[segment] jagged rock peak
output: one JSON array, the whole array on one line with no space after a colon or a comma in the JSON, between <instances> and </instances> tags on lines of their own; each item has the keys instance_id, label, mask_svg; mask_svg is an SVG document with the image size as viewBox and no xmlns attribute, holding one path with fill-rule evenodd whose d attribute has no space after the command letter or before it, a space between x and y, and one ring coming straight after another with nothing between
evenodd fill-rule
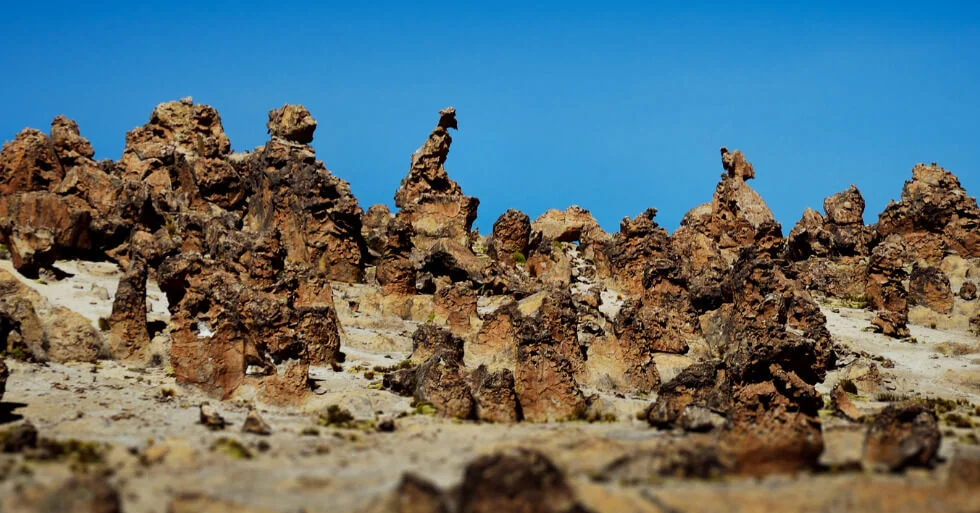
<instances>
[{"instance_id":1,"label":"jagged rock peak","mask_svg":"<svg viewBox=\"0 0 980 513\"><path fill-rule=\"evenodd\" d=\"M452 106L440 111L440 120L426 141L412 156L409 174L403 179L399 188L395 195L395 203L398 208L403 208L418 201L422 195L435 193L453 196L462 196L462 190L456 182L450 179L443 166L448 155L452 140L449 129L457 129L456 111Z\"/></svg>"},{"instance_id":2,"label":"jagged rock peak","mask_svg":"<svg viewBox=\"0 0 980 513\"><path fill-rule=\"evenodd\" d=\"M746 160L744 154L739 150L731 152L725 147L721 147L720 150L723 166L729 176L739 178L743 180L748 180L755 177L754 169L751 163Z\"/></svg>"},{"instance_id":3,"label":"jagged rock peak","mask_svg":"<svg viewBox=\"0 0 980 513\"><path fill-rule=\"evenodd\" d=\"M308 144L312 142L317 123L308 110L302 105L295 105L285 104L281 108L269 110L269 120L266 126L271 137L278 137L301 144Z\"/></svg>"},{"instance_id":4,"label":"jagged rock peak","mask_svg":"<svg viewBox=\"0 0 980 513\"><path fill-rule=\"evenodd\" d=\"M865 207L865 200L856 186L852 184L847 190L840 192L828 197L824 201L824 210L826 214L827 221L832 224L843 225L863 224L863 214Z\"/></svg>"}]
</instances>

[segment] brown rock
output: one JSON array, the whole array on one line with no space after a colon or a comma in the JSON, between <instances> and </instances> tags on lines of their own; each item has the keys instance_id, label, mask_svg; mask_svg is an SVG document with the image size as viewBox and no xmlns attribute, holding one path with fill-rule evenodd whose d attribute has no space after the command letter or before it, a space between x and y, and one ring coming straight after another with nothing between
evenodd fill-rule
<instances>
[{"instance_id":1,"label":"brown rock","mask_svg":"<svg viewBox=\"0 0 980 513\"><path fill-rule=\"evenodd\" d=\"M477 418L483 421L499 423L514 423L522 420L522 413L516 396L514 376L510 370L506 369L490 372L485 365L481 365L470 377L472 394L476 402Z\"/></svg>"},{"instance_id":2,"label":"brown rock","mask_svg":"<svg viewBox=\"0 0 980 513\"><path fill-rule=\"evenodd\" d=\"M645 412L644 417L651 426L662 428L670 428L678 424L687 408L692 406L726 414L730 408L730 385L722 362L717 359L693 364L685 369L670 381L661 385L657 392L657 399Z\"/></svg>"},{"instance_id":3,"label":"brown rock","mask_svg":"<svg viewBox=\"0 0 980 513\"><path fill-rule=\"evenodd\" d=\"M243 432L266 436L271 435L271 428L265 420L254 410L250 410L244 422L242 429Z\"/></svg>"},{"instance_id":4,"label":"brown rock","mask_svg":"<svg viewBox=\"0 0 980 513\"><path fill-rule=\"evenodd\" d=\"M548 459L540 453L527 449L517 449L479 457L466 467L459 493L459 513L472 513L518 512L527 513L587 513L587 509L579 503L575 492L559 469Z\"/></svg>"},{"instance_id":5,"label":"brown rock","mask_svg":"<svg viewBox=\"0 0 980 513\"><path fill-rule=\"evenodd\" d=\"M199 423L211 430L223 430L227 424L223 417L208 403L204 403L200 405L199 412Z\"/></svg>"},{"instance_id":6,"label":"brown rock","mask_svg":"<svg viewBox=\"0 0 980 513\"><path fill-rule=\"evenodd\" d=\"M56 307L41 318L48 342L47 355L51 361L60 363L72 361L81 362L94 362L109 355L104 338L100 331L94 327L88 319L75 312L63 307Z\"/></svg>"},{"instance_id":7,"label":"brown rock","mask_svg":"<svg viewBox=\"0 0 980 513\"><path fill-rule=\"evenodd\" d=\"M416 374L416 386L414 394L415 404L429 404L433 406L441 417L465 420L474 418L476 405L464 376L461 362L448 352L438 352L418 367Z\"/></svg>"},{"instance_id":8,"label":"brown rock","mask_svg":"<svg viewBox=\"0 0 980 513\"><path fill-rule=\"evenodd\" d=\"M625 218L621 221L619 233L615 234L607 244L605 251L612 274L626 291L632 294L640 294L645 290L642 282L646 268L651 260L665 257L669 248L669 236L666 230L659 226L654 220L657 210L651 207L633 219Z\"/></svg>"},{"instance_id":9,"label":"brown rock","mask_svg":"<svg viewBox=\"0 0 980 513\"><path fill-rule=\"evenodd\" d=\"M860 412L839 382L832 390L831 395L831 404L834 410L849 419L857 422L862 416Z\"/></svg>"},{"instance_id":10,"label":"brown rock","mask_svg":"<svg viewBox=\"0 0 980 513\"><path fill-rule=\"evenodd\" d=\"M91 250L92 242L89 228L92 217L92 210L85 201L75 197L64 197L46 192L29 192L0 197L0 241L8 246L14 266L20 273L35 278L39 269L50 267L57 258L66 256L72 252Z\"/></svg>"},{"instance_id":11,"label":"brown rock","mask_svg":"<svg viewBox=\"0 0 980 513\"><path fill-rule=\"evenodd\" d=\"M507 265L511 266L515 264L518 257L525 260L529 253L531 232L531 225L529 217L522 212L510 208L496 220L493 226L493 230L488 247L488 254L493 258Z\"/></svg>"},{"instance_id":12,"label":"brown rock","mask_svg":"<svg viewBox=\"0 0 980 513\"><path fill-rule=\"evenodd\" d=\"M451 359L458 361L463 361L464 344L462 340L448 331L432 324L423 324L417 328L412 338L413 342L413 349L410 359L414 362L421 364L436 354L444 353Z\"/></svg>"},{"instance_id":13,"label":"brown rock","mask_svg":"<svg viewBox=\"0 0 980 513\"><path fill-rule=\"evenodd\" d=\"M909 274L904 270L908 257L906 247L901 237L895 236L889 238L874 248L869 262L866 292L870 305L878 314L873 324L884 333L893 337L908 336L907 322L908 312L908 293L903 283Z\"/></svg>"},{"instance_id":14,"label":"brown rock","mask_svg":"<svg viewBox=\"0 0 980 513\"><path fill-rule=\"evenodd\" d=\"M816 467L818 459L823 450L823 443L819 421L814 413L801 412L792 399L777 391L773 383L768 382L744 386L733 397L734 405L729 417L730 422L723 431L721 443L723 457L736 473L760 476L772 473L789 473Z\"/></svg>"},{"instance_id":15,"label":"brown rock","mask_svg":"<svg viewBox=\"0 0 980 513\"><path fill-rule=\"evenodd\" d=\"M895 471L901 470L909 466L931 466L939 447L940 441L937 418L933 412L921 404L912 401L890 405L880 412L874 419L869 429L864 448L863 464L866 469Z\"/></svg>"},{"instance_id":16,"label":"brown rock","mask_svg":"<svg viewBox=\"0 0 980 513\"><path fill-rule=\"evenodd\" d=\"M89 141L81 136L79 128L76 122L60 114L52 120L50 134L54 151L63 167L67 169L78 163L92 159L95 153Z\"/></svg>"},{"instance_id":17,"label":"brown rock","mask_svg":"<svg viewBox=\"0 0 980 513\"><path fill-rule=\"evenodd\" d=\"M532 235L532 247L544 244L550 245L553 241L573 243L577 242L583 245L603 242L608 239L609 235L603 231L589 211L578 206L574 205L563 211L554 209L548 210L531 223Z\"/></svg>"},{"instance_id":18,"label":"brown rock","mask_svg":"<svg viewBox=\"0 0 980 513\"><path fill-rule=\"evenodd\" d=\"M730 299L730 292L726 292L726 282L730 265L726 261L716 242L708 236L689 227L681 226L671 235L668 257L677 267L678 278L684 283L691 305L700 311L716 310L724 302Z\"/></svg>"},{"instance_id":19,"label":"brown rock","mask_svg":"<svg viewBox=\"0 0 980 513\"><path fill-rule=\"evenodd\" d=\"M948 277L937 267L915 265L910 276L909 289L909 298L915 305L922 305L940 314L949 314L953 307L953 294Z\"/></svg>"},{"instance_id":20,"label":"brown rock","mask_svg":"<svg viewBox=\"0 0 980 513\"><path fill-rule=\"evenodd\" d=\"M416 271L415 266L411 259L413 230L410 223L396 217L389 225L386 243L376 270L377 279L384 295L414 295L416 291Z\"/></svg>"},{"instance_id":21,"label":"brown rock","mask_svg":"<svg viewBox=\"0 0 980 513\"><path fill-rule=\"evenodd\" d=\"M443 166L447 158L452 140L448 130L457 128L454 108L450 107L441 111L439 122L423 145L412 156L410 169L395 195L395 204L400 209L398 216L410 224L413 230L413 244L423 250L427 250L438 241L449 240L464 248L469 248L471 226L477 215L478 199L464 195L458 184L451 179Z\"/></svg>"},{"instance_id":22,"label":"brown rock","mask_svg":"<svg viewBox=\"0 0 980 513\"><path fill-rule=\"evenodd\" d=\"M189 97L179 101L164 103L157 106L152 113L148 123L127 133L125 149L119 163L124 177L136 180L142 180L158 170L175 163L178 155L196 158L218 158L228 155L231 150L230 142L223 129L220 117L215 109L206 105L195 105Z\"/></svg>"},{"instance_id":23,"label":"brown rock","mask_svg":"<svg viewBox=\"0 0 980 513\"><path fill-rule=\"evenodd\" d=\"M912 180L905 182L900 202L891 202L879 216L877 235L880 240L894 234L902 235L915 258L933 265L939 265L947 252L954 252L965 258L980 256L980 211L975 198L969 196L952 173L936 165L917 164L912 170Z\"/></svg>"},{"instance_id":24,"label":"brown rock","mask_svg":"<svg viewBox=\"0 0 980 513\"><path fill-rule=\"evenodd\" d=\"M308 144L312 142L317 123L304 106L286 104L282 108L270 110L267 126L268 132L272 137L280 137L290 141L302 144Z\"/></svg>"},{"instance_id":25,"label":"brown rock","mask_svg":"<svg viewBox=\"0 0 980 513\"><path fill-rule=\"evenodd\" d=\"M771 250L782 244L781 227L775 220L771 211L763 200L745 181L756 176L752 166L740 151L728 152L727 148L722 148L721 153L723 166L726 171L718 185L710 205L698 207L689 212L681 221L681 226L688 226L706 235L715 241L729 263L734 260L739 249L757 243L760 249Z\"/></svg>"},{"instance_id":26,"label":"brown rock","mask_svg":"<svg viewBox=\"0 0 980 513\"><path fill-rule=\"evenodd\" d=\"M863 225L863 215L865 207L865 202L859 190L852 184L848 190L833 195L825 199L824 204L824 210L826 214L828 223L838 225Z\"/></svg>"},{"instance_id":27,"label":"brown rock","mask_svg":"<svg viewBox=\"0 0 980 513\"><path fill-rule=\"evenodd\" d=\"M150 344L146 313L146 286L148 270L146 264L139 259L130 260L129 268L120 280L113 303L112 312L109 319L110 330L109 337L109 347L113 358L121 360L145 360L148 355L145 354Z\"/></svg>"},{"instance_id":28,"label":"brown rock","mask_svg":"<svg viewBox=\"0 0 980 513\"><path fill-rule=\"evenodd\" d=\"M388 234L388 230L393 218L387 206L383 204L375 204L370 207L362 217L362 235L364 239L372 260L378 260L383 256L387 245Z\"/></svg>"},{"instance_id":29,"label":"brown rock","mask_svg":"<svg viewBox=\"0 0 980 513\"><path fill-rule=\"evenodd\" d=\"M555 342L546 335L523 327L517 353L517 365L515 373L515 388L524 417L531 422L544 422L574 419L582 415L585 410L585 399L574 378L573 364L557 349Z\"/></svg>"},{"instance_id":30,"label":"brown rock","mask_svg":"<svg viewBox=\"0 0 980 513\"><path fill-rule=\"evenodd\" d=\"M434 298L434 312L437 319L445 319L448 323L450 331L455 336L466 337L475 329L477 321L477 293L466 283L455 283L436 291Z\"/></svg>"},{"instance_id":31,"label":"brown rock","mask_svg":"<svg viewBox=\"0 0 980 513\"><path fill-rule=\"evenodd\" d=\"M828 256L831 252L833 244L832 235L824 226L824 219L819 213L807 207L803 216L790 232L787 241L787 258L794 261L805 260L811 256L824 257Z\"/></svg>"},{"instance_id":32,"label":"brown rock","mask_svg":"<svg viewBox=\"0 0 980 513\"><path fill-rule=\"evenodd\" d=\"M59 184L65 172L55 152L53 142L39 130L25 129L19 133L13 141L5 143L0 154L0 195L8 195L20 192L47 191Z\"/></svg>"},{"instance_id":33,"label":"brown rock","mask_svg":"<svg viewBox=\"0 0 980 513\"><path fill-rule=\"evenodd\" d=\"M959 292L960 298L966 301L971 301L977 299L977 286L972 282L964 282L961 286Z\"/></svg>"},{"instance_id":34,"label":"brown rock","mask_svg":"<svg viewBox=\"0 0 980 513\"><path fill-rule=\"evenodd\" d=\"M20 355L21 358L37 361L46 361L49 347L47 337L34 305L43 301L41 297L8 272L0 270L0 349L9 356Z\"/></svg>"}]
</instances>

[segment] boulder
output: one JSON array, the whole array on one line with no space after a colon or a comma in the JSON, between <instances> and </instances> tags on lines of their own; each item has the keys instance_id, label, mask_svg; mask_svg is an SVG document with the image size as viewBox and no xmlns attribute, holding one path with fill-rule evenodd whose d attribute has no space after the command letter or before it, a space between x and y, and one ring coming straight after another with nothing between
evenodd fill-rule
<instances>
[{"instance_id":1,"label":"boulder","mask_svg":"<svg viewBox=\"0 0 980 513\"><path fill-rule=\"evenodd\" d=\"M665 257L669 248L669 236L666 230L659 226L654 220L657 210L651 207L633 219L625 218L620 222L620 231L606 243L605 253L612 274L624 290L632 294L641 294L644 289L642 281L646 268L652 260Z\"/></svg>"},{"instance_id":2,"label":"boulder","mask_svg":"<svg viewBox=\"0 0 980 513\"><path fill-rule=\"evenodd\" d=\"M370 255L370 259L375 262L383 256L387 245L388 230L393 218L387 206L383 204L375 204L368 208L362 217L362 235Z\"/></svg>"},{"instance_id":3,"label":"boulder","mask_svg":"<svg viewBox=\"0 0 980 513\"><path fill-rule=\"evenodd\" d=\"M904 402L890 405L875 416L869 428L864 446L862 463L866 469L877 470L898 471L910 466L930 466L936 457L940 442L940 435L936 415L924 405L914 402Z\"/></svg>"},{"instance_id":4,"label":"boulder","mask_svg":"<svg viewBox=\"0 0 980 513\"><path fill-rule=\"evenodd\" d=\"M490 257L508 266L513 266L520 260L525 261L529 253L531 233L531 225L530 218L522 212L510 208L494 222L492 234L488 246L488 253Z\"/></svg>"},{"instance_id":5,"label":"boulder","mask_svg":"<svg viewBox=\"0 0 980 513\"><path fill-rule=\"evenodd\" d=\"M312 142L317 123L304 106L287 104L278 109L274 109L269 112L269 120L267 124L269 136L282 138L300 144L308 144Z\"/></svg>"},{"instance_id":6,"label":"boulder","mask_svg":"<svg viewBox=\"0 0 980 513\"><path fill-rule=\"evenodd\" d=\"M0 195L5 196L20 192L47 191L59 184L65 173L64 169L54 150L54 145L49 137L38 130L27 128L18 133L13 141L5 143L0 154Z\"/></svg>"},{"instance_id":7,"label":"boulder","mask_svg":"<svg viewBox=\"0 0 980 513\"><path fill-rule=\"evenodd\" d=\"M443 353L450 359L461 362L463 360L464 348L463 341L448 331L438 326L426 323L418 327L412 337L413 349L410 360L418 364L423 363L436 354Z\"/></svg>"},{"instance_id":8,"label":"boulder","mask_svg":"<svg viewBox=\"0 0 980 513\"><path fill-rule=\"evenodd\" d=\"M40 268L50 268L56 259L92 249L92 238L89 229L93 213L88 204L80 198L69 196L59 196L53 193L39 191L0 196L0 242L8 247L14 267L22 274L35 278Z\"/></svg>"},{"instance_id":9,"label":"boulder","mask_svg":"<svg viewBox=\"0 0 980 513\"><path fill-rule=\"evenodd\" d=\"M55 307L48 313L40 317L42 322L48 343L47 356L50 361L61 363L70 361L79 362L94 362L110 355L104 336L88 319L73 311L63 307Z\"/></svg>"}]
</instances>

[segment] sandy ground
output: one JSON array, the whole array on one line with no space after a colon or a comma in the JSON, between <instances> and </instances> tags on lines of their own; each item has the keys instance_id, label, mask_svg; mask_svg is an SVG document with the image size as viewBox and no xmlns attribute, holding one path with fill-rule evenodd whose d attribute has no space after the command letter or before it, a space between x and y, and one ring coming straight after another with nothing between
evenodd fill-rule
<instances>
[{"instance_id":1,"label":"sandy ground","mask_svg":"<svg viewBox=\"0 0 980 513\"><path fill-rule=\"evenodd\" d=\"M862 486L872 482L903 497L923 486L930 494L937 475L924 471L903 476L811 475L767 479L636 483L611 470L614 461L635 458L669 443L674 434L655 431L633 417L650 399L610 398L619 422L499 425L452 422L414 413L409 400L371 387L381 378L366 371L402 361L411 351L411 335L418 322L358 313L355 305L370 293L370 287L338 285L335 295L344 331L342 347L347 356L343 371L313 367L316 392L304 406L292 410L258 405L260 414L273 428L268 438L240 432L250 404L242 400L219 403L191 389L177 385L165 366L132 369L109 360L98 364L38 365L7 360L11 373L0 412L0 430L30 420L44 437L106 443L105 459L130 513L166 512L173 493L199 492L216 501L272 511L340 512L373 510L406 471L422 475L443 487L458 483L464 466L478 454L513 445L532 446L547 453L566 471L583 497L607 511L714 511L707 506L729 503L732 511L763 511L816 486L845 495L856 504L862 500ZM947 356L937 350L948 341L975 348L979 339L964 331L911 327L917 343L901 342L868 331L871 313L828 305L823 306L835 341L849 351L842 363L877 361L882 375L881 391L913 397L943 397L980 405L980 353ZM108 316L120 272L111 263L61 262L57 267L71 276L52 283L23 280L54 303L78 311L94 322ZM863 426L828 417L824 421L828 466L854 464L863 438ZM0 497L34 485L59 482L71 473L67 465L27 461L0 482ZM347 429L320 426L318 413L334 403L348 409L359 419L396 418L397 430L381 434L368 425ZM198 405L209 401L230 423L224 431L209 431L199 423ZM948 462L970 429L947 427L941 453ZM152 320L166 320L165 296L151 283L149 306ZM873 411L887 404L868 392L854 396L862 410ZM226 454L214 446L222 439L236 439L250 454ZM823 494L798 499L819 511L835 510ZM820 390L827 393L847 370L832 372ZM854 356L862 351L877 360ZM16 457L0 455L0 463Z\"/></svg>"}]
</instances>

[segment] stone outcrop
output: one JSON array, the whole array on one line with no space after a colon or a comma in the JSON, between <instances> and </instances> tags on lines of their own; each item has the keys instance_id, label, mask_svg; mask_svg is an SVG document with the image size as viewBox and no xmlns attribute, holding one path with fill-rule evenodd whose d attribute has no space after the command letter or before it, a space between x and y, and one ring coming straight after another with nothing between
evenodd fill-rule
<instances>
[{"instance_id":1,"label":"stone outcrop","mask_svg":"<svg viewBox=\"0 0 980 513\"><path fill-rule=\"evenodd\" d=\"M409 173L403 180L394 197L396 206L400 209L397 215L410 223L414 231L413 244L425 251L437 241L446 240L468 249L471 225L476 218L479 200L464 195L459 185L449 177L444 167L452 141L449 129L458 129L455 108L449 107L440 111L440 119L424 144L412 155Z\"/></svg>"},{"instance_id":2,"label":"stone outcrop","mask_svg":"<svg viewBox=\"0 0 980 513\"><path fill-rule=\"evenodd\" d=\"M892 235L900 235L905 240L914 259L933 265L938 265L947 253L955 253L964 258L980 257L980 211L975 198L969 196L952 173L934 164L917 164L912 171L912 179L905 182L900 202L891 202L880 215L876 228L877 238L884 240Z\"/></svg>"},{"instance_id":3,"label":"stone outcrop","mask_svg":"<svg viewBox=\"0 0 980 513\"><path fill-rule=\"evenodd\" d=\"M866 292L870 307L878 312L872 324L886 335L899 338L908 336L908 293L903 282L909 277L905 267L909 259L905 243L900 236L892 236L875 247L869 260Z\"/></svg>"},{"instance_id":4,"label":"stone outcrop","mask_svg":"<svg viewBox=\"0 0 980 513\"><path fill-rule=\"evenodd\" d=\"M147 356L145 352L151 343L147 326L146 303L146 293L148 270L146 263L139 259L132 259L129 264L129 268L120 280L113 303L112 312L109 318L110 331L109 336L110 351L114 359L143 361Z\"/></svg>"},{"instance_id":5,"label":"stone outcrop","mask_svg":"<svg viewBox=\"0 0 980 513\"><path fill-rule=\"evenodd\" d=\"M727 262L732 263L737 258L738 249L755 244L761 248L774 249L782 238L781 227L775 220L773 214L759 194L748 185L746 181L755 177L754 168L741 151L730 152L724 146L721 150L721 160L725 171L717 187L711 203L699 206L687 213L681 221L681 225L690 227L706 235L716 242Z\"/></svg>"}]
</instances>

